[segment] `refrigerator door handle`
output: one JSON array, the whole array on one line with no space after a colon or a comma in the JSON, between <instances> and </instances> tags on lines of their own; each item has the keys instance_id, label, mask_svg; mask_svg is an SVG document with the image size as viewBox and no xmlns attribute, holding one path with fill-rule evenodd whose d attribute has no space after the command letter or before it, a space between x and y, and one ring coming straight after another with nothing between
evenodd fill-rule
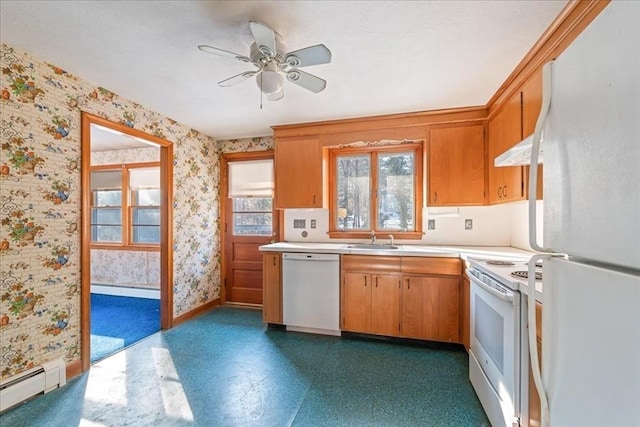
<instances>
[{"instance_id":1,"label":"refrigerator door handle","mask_svg":"<svg viewBox=\"0 0 640 427\"><path fill-rule=\"evenodd\" d=\"M537 120L533 137L531 152L531 160L529 172L529 198L528 202L529 212L529 243L532 249L538 252L544 252L549 253L553 251L538 245L537 239L536 203L537 195L537 189L538 161L544 124L547 118L551 101L551 86L552 68L553 60L543 65L542 74L543 83L542 92L542 103L540 112Z\"/></svg>"}]
</instances>

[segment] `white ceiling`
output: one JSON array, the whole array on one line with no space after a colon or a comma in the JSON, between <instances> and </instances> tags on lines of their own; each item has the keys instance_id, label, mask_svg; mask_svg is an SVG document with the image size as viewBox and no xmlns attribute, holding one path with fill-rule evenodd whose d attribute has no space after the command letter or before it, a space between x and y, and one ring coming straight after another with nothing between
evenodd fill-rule
<instances>
[{"instance_id":1,"label":"white ceiling","mask_svg":"<svg viewBox=\"0 0 640 427\"><path fill-rule=\"evenodd\" d=\"M93 84L98 85L217 139L272 135L271 126L286 124L479 105L486 103L565 5L566 0L427 1L21 1L0 1L0 37L3 42L62 68ZM276 102L265 101L260 110L260 93L253 79L229 88L218 88L217 82L233 75L253 69L252 65L198 51L196 45L205 44L246 55L252 40L248 25L249 20L261 21L281 34L289 51L321 43L332 51L332 63L303 69L327 80L327 88L318 95L285 81L285 98Z\"/></svg>"}]
</instances>

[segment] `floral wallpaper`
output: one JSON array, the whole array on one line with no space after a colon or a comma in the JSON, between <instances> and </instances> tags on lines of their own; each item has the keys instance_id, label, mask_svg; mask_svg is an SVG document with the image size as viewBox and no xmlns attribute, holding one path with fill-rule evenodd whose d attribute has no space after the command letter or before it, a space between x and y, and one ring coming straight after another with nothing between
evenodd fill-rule
<instances>
[{"instance_id":1,"label":"floral wallpaper","mask_svg":"<svg viewBox=\"0 0 640 427\"><path fill-rule=\"evenodd\" d=\"M238 139L222 140L218 140L218 145L220 153L240 152L259 151L274 149L274 138L271 136L266 136L262 137L258 137Z\"/></svg>"},{"instance_id":2,"label":"floral wallpaper","mask_svg":"<svg viewBox=\"0 0 640 427\"><path fill-rule=\"evenodd\" d=\"M80 234L79 229L81 201L80 180L81 110L168 140L174 144L174 248L174 316L178 316L218 297L220 292L220 278L218 224L218 150L215 140L101 87L97 87L54 65L46 63L3 43L0 47L0 83L1 97L0 134L0 255L0 377L4 379L45 361L62 356L67 363L80 360Z\"/></svg>"},{"instance_id":3,"label":"floral wallpaper","mask_svg":"<svg viewBox=\"0 0 640 427\"><path fill-rule=\"evenodd\" d=\"M112 285L142 287L154 289L160 289L160 253L158 252L93 249L91 251L91 284Z\"/></svg>"},{"instance_id":4,"label":"floral wallpaper","mask_svg":"<svg viewBox=\"0 0 640 427\"><path fill-rule=\"evenodd\" d=\"M153 162L160 162L160 148L152 147L148 147L146 148L127 149L93 152L91 154L91 165L108 165L132 163Z\"/></svg>"}]
</instances>

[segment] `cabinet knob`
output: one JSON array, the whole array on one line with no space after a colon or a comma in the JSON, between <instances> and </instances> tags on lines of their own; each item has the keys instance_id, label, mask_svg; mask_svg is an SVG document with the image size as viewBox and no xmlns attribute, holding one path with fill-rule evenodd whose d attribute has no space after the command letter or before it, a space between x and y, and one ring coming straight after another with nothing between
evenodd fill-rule
<instances>
[{"instance_id":1,"label":"cabinet knob","mask_svg":"<svg viewBox=\"0 0 640 427\"><path fill-rule=\"evenodd\" d=\"M499 187L497 192L499 200L500 199L502 198L502 188L504 187Z\"/></svg>"},{"instance_id":2,"label":"cabinet knob","mask_svg":"<svg viewBox=\"0 0 640 427\"><path fill-rule=\"evenodd\" d=\"M437 202L438 197L437 192L434 192L434 202Z\"/></svg>"},{"instance_id":3,"label":"cabinet knob","mask_svg":"<svg viewBox=\"0 0 640 427\"><path fill-rule=\"evenodd\" d=\"M316 202L316 196L314 193L313 198L313 203L315 206Z\"/></svg>"},{"instance_id":4,"label":"cabinet knob","mask_svg":"<svg viewBox=\"0 0 640 427\"><path fill-rule=\"evenodd\" d=\"M378 286L378 277L376 276L375 281L375 285L377 289Z\"/></svg>"},{"instance_id":5,"label":"cabinet knob","mask_svg":"<svg viewBox=\"0 0 640 427\"><path fill-rule=\"evenodd\" d=\"M273 266L276 266L276 256L274 256L273 259Z\"/></svg>"},{"instance_id":6,"label":"cabinet knob","mask_svg":"<svg viewBox=\"0 0 640 427\"><path fill-rule=\"evenodd\" d=\"M505 197L506 199L507 195L507 187L506 184L503 188L503 197Z\"/></svg>"},{"instance_id":7,"label":"cabinet knob","mask_svg":"<svg viewBox=\"0 0 640 427\"><path fill-rule=\"evenodd\" d=\"M364 278L364 284L366 288L367 285L367 276L363 276Z\"/></svg>"},{"instance_id":8,"label":"cabinet knob","mask_svg":"<svg viewBox=\"0 0 640 427\"><path fill-rule=\"evenodd\" d=\"M407 288L409 291L410 287L410 279L407 279Z\"/></svg>"}]
</instances>

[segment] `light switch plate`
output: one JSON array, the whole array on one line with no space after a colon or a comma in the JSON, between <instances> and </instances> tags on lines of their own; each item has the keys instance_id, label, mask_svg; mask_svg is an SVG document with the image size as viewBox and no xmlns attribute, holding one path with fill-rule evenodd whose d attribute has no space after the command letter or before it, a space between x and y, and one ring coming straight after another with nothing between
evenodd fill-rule
<instances>
[{"instance_id":1,"label":"light switch plate","mask_svg":"<svg viewBox=\"0 0 640 427\"><path fill-rule=\"evenodd\" d=\"M293 221L293 225L294 229L300 229L300 228L304 229L306 226L306 221L303 219L294 219Z\"/></svg>"},{"instance_id":2,"label":"light switch plate","mask_svg":"<svg viewBox=\"0 0 640 427\"><path fill-rule=\"evenodd\" d=\"M428 230L435 230L436 226L435 221L435 219L429 219L428 222Z\"/></svg>"},{"instance_id":3,"label":"light switch plate","mask_svg":"<svg viewBox=\"0 0 640 427\"><path fill-rule=\"evenodd\" d=\"M465 219L465 230L472 230L473 226L473 220L471 219Z\"/></svg>"},{"instance_id":4,"label":"light switch plate","mask_svg":"<svg viewBox=\"0 0 640 427\"><path fill-rule=\"evenodd\" d=\"M311 220L310 221L310 228L315 229L316 227L316 221L317 220L313 219Z\"/></svg>"}]
</instances>

